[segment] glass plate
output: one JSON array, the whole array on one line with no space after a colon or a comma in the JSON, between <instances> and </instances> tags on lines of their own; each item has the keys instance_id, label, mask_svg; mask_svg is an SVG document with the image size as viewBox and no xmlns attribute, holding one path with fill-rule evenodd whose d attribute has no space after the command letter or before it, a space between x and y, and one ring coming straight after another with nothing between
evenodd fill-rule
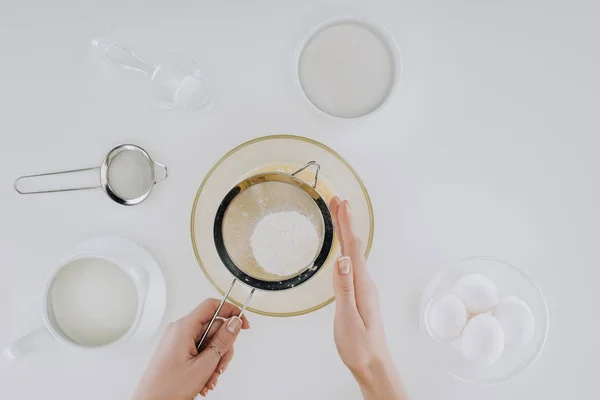
<instances>
[{"instance_id":1,"label":"glass plate","mask_svg":"<svg viewBox=\"0 0 600 400\"><path fill-rule=\"evenodd\" d=\"M336 194L350 201L355 217L355 226L358 237L365 246L365 258L369 253L373 238L374 217L371 202L364 184L349 164L337 153L323 144L307 138L288 135L276 135L258 138L242 144L229 152L210 170L198 190L192 210L191 221L192 245L199 264L207 277L221 294L230 286L233 277L220 261L213 241L213 227L216 211L225 194L236 184L247 176L262 172L280 170L286 172L290 172L309 161L315 160L322 166L317 189L323 198L328 201ZM340 255L339 245L335 242L331 255L319 273L305 284L293 289L277 292L268 292L256 291L247 310L260 314L272 316L294 316L309 313L330 304L334 299L331 268L334 262ZM239 306L245 300L250 290L247 286L237 283L228 299ZM298 176L312 183L314 172L308 169Z\"/></svg>"}]
</instances>

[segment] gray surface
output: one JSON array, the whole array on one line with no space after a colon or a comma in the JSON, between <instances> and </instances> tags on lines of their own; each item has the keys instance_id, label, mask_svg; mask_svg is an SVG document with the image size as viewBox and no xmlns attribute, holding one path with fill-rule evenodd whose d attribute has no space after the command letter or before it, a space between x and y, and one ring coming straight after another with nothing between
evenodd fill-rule
<instances>
[{"instance_id":1,"label":"gray surface","mask_svg":"<svg viewBox=\"0 0 600 400\"><path fill-rule=\"evenodd\" d=\"M381 291L388 335L397 362L413 399L557 399L595 396L600 324L597 307L600 178L599 139L599 10L593 1L461 1L457 2L373 1L368 2L270 1L235 2L171 1L156 5L112 0L90 5L74 1L3 1L0 6L0 130L3 141L0 151L0 199L3 209L0 231L0 342L3 346L40 323L43 282L64 248L82 238L103 234L126 236L149 248L163 268L169 291L166 319L178 318L205 297L217 295L196 265L189 238L189 219L193 197L205 173L222 154L242 141L260 135L283 132L311 136L335 148L356 167L370 190L376 211L376 236L370 266ZM520 266L538 282L548 299L551 321L548 343L537 364L522 376L502 386L479 388L458 382L429 364L420 348L415 314L420 292L441 263L484 253ZM294 89L291 72L294 47L312 26L336 14L355 14L373 18L389 29L400 45L404 69L400 89L385 110L373 118L348 123L322 117ZM285 390L287 399L358 399L361 395L336 355L332 337L333 306L307 316L283 320L252 316L253 329L240 337L234 361L211 398L216 399L275 399ZM138 344L117 353L95 356L47 350L16 366L0 361L0 398L128 399L151 354ZM149 107L142 80L93 62L86 47L93 36L106 31L109 23L115 23L115 34L139 52L157 58L171 50L184 50L199 61L218 92L217 104L207 116L159 112ZM100 193L86 192L24 197L13 192L12 182L18 175L98 163L112 146L122 142L138 143L173 173L144 204L129 209L115 204Z\"/></svg>"}]
</instances>

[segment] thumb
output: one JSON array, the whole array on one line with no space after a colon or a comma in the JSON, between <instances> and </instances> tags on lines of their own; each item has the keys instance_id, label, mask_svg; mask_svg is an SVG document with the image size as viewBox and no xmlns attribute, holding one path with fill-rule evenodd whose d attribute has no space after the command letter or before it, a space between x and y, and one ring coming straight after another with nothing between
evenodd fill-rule
<instances>
[{"instance_id":1,"label":"thumb","mask_svg":"<svg viewBox=\"0 0 600 400\"><path fill-rule=\"evenodd\" d=\"M333 282L336 300L336 314L343 316L349 315L351 316L358 315L358 311L356 303L354 283L354 278L352 268L352 258L345 256L338 259L337 264L337 268L334 268Z\"/></svg>"},{"instance_id":2,"label":"thumb","mask_svg":"<svg viewBox=\"0 0 600 400\"><path fill-rule=\"evenodd\" d=\"M237 337L242 326L242 321L239 317L235 316L227 320L219 329L206 347L197 358L198 362L206 365L213 366L212 371L216 368L221 359L232 347Z\"/></svg>"}]
</instances>

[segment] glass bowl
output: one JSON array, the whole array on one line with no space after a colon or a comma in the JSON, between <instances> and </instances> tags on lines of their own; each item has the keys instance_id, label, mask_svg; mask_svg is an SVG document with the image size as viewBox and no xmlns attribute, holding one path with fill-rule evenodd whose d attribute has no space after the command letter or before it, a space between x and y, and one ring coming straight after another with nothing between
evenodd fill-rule
<instances>
[{"instance_id":1,"label":"glass bowl","mask_svg":"<svg viewBox=\"0 0 600 400\"><path fill-rule=\"evenodd\" d=\"M321 167L317 189L323 198L328 201L336 194L350 201L355 217L355 227L359 238L365 246L365 256L368 256L372 244L374 221L373 210L367 190L355 171L338 153L319 142L303 137L287 135L275 135L258 138L242 144L232 150L220 159L206 176L197 193L192 210L191 221L191 234L193 248L198 262L206 276L221 294L231 286L233 277L223 265L216 251L213 236L213 227L216 211L225 194L236 184L247 176L262 172L280 170L288 173L310 161L317 161ZM335 299L332 284L332 265L340 255L340 249L336 242L328 259L317 275L300 287L277 292L256 291L247 310L260 314L272 316L292 316L305 314L321 308L331 303ZM228 300L238 305L242 304L251 289L243 284L236 284ZM298 176L312 183L314 171L307 170Z\"/></svg>"},{"instance_id":2,"label":"glass bowl","mask_svg":"<svg viewBox=\"0 0 600 400\"><path fill-rule=\"evenodd\" d=\"M531 278L518 268L503 262L487 257L473 257L454 263L443 268L427 286L421 298L419 309L419 325L429 356L442 365L451 375L460 380L481 385L490 385L500 383L512 379L522 373L536 361L544 348L548 332L549 321L547 305L541 290ZM477 366L467 362L462 356L454 344L442 343L434 339L428 330L427 316L430 305L434 300L451 291L453 286L460 277L471 273L479 273L488 277L496 284L500 299L507 296L516 296L522 299L531 308L535 322L535 332L529 344L521 348L506 348L500 358L493 364L486 366Z\"/></svg>"}]
</instances>

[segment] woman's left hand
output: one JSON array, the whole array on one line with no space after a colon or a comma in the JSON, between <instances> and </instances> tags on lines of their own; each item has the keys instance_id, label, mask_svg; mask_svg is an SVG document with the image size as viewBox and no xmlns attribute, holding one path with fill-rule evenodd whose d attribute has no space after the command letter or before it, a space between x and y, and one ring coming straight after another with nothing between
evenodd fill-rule
<instances>
[{"instance_id":1,"label":"woman's left hand","mask_svg":"<svg viewBox=\"0 0 600 400\"><path fill-rule=\"evenodd\" d=\"M240 312L239 308L225 302L218 316L226 320L216 319L207 336L208 345L198 354L196 347L196 343L200 338L218 307L220 302L216 299L207 299L187 315L175 322L169 325L158 346L148 367L137 388L133 398L137 400L192 400L199 392L203 397L216 386L219 377L226 369L233 356L233 345L241 329L247 329L251 326L245 316L237 317Z\"/></svg>"}]
</instances>

